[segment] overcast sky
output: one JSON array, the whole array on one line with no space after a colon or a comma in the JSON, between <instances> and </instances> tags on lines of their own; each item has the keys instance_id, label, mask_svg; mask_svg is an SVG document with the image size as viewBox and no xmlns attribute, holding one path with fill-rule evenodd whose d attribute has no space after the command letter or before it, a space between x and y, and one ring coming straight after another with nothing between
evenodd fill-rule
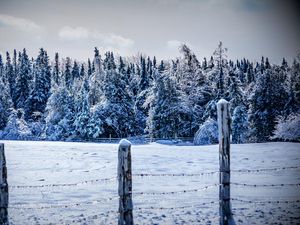
<instances>
[{"instance_id":1,"label":"overcast sky","mask_svg":"<svg viewBox=\"0 0 300 225\"><path fill-rule=\"evenodd\" d=\"M18 51L25 47L31 56L36 57L39 48L44 46L53 60L56 50L64 57L69 56L76 59L83 60L93 56L93 47L98 46L102 53L106 50L113 50L124 56L134 55L138 53L144 53L151 56L155 55L159 58L172 58L179 55L178 48L179 43L187 43L200 59L211 55L219 41L223 41L225 47L228 47L228 56L233 60L244 57L254 60L260 60L262 55L268 56L272 62L279 63L283 56L290 60L300 52L300 6L291 0L175 0L40 0L0 0L0 51L2 55L7 51L11 52L15 47Z\"/></svg>"}]
</instances>

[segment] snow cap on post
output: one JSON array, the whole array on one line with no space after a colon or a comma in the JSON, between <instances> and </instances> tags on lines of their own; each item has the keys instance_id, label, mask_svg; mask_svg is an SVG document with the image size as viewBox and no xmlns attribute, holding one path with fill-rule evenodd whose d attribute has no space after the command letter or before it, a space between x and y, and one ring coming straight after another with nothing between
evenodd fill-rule
<instances>
[{"instance_id":1,"label":"snow cap on post","mask_svg":"<svg viewBox=\"0 0 300 225\"><path fill-rule=\"evenodd\" d=\"M229 102L224 99L220 99L217 104L219 105L222 104L229 104L227 103Z\"/></svg>"},{"instance_id":2,"label":"snow cap on post","mask_svg":"<svg viewBox=\"0 0 300 225\"><path fill-rule=\"evenodd\" d=\"M131 142L126 139L122 139L122 141L121 139L119 143L120 147L126 147L131 146Z\"/></svg>"}]
</instances>

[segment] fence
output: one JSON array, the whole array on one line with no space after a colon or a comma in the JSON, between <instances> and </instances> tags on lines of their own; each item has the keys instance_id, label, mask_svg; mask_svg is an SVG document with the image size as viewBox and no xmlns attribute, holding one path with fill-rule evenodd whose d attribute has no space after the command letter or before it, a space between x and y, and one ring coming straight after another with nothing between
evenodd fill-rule
<instances>
[{"instance_id":1,"label":"fence","mask_svg":"<svg viewBox=\"0 0 300 225\"><path fill-rule=\"evenodd\" d=\"M1 189L0 196L0 224L8 224L8 191L14 189L29 189L74 187L87 184L96 184L106 182L118 181L118 196L100 200L81 202L75 202L65 205L34 205L30 206L26 205L9 206L13 209L29 210L36 209L69 208L94 204L102 204L117 199L119 200L119 208L115 211L110 211L118 214L118 224L133 224L134 220L133 211L154 210L172 210L192 208L196 207L199 208L219 203L219 219L220 225L229 224L235 224L231 206L231 201L233 201L250 204L279 204L283 203L287 204L300 202L300 200L294 200L290 201L284 200L279 200L255 201L238 198L232 198L230 195L230 186L244 186L253 188L260 187L280 187L291 186L300 187L300 183L263 184L254 184L231 182L230 177L231 172L238 173L258 173L271 171L290 170L300 169L296 166L259 169L251 170L247 169L233 170L230 169L230 144L229 140L230 136L230 117L228 107L228 102L222 100L218 102L219 139L219 171L213 171L187 174L185 173L164 173L154 174L146 173L132 174L131 168L132 164L131 157L131 143L125 140L120 141L118 152L118 168L116 177L88 180L75 183L35 185L20 185L8 187L6 165L4 150L4 144L0 144L0 185ZM213 175L219 174L219 182L212 185L208 185L198 188L173 191L151 192L132 192L132 177L140 178L163 177L197 177ZM219 187L219 201L210 201L189 205L165 207L134 207L133 202L132 195L137 196L157 196L161 198L161 196L200 192L215 187Z\"/></svg>"}]
</instances>

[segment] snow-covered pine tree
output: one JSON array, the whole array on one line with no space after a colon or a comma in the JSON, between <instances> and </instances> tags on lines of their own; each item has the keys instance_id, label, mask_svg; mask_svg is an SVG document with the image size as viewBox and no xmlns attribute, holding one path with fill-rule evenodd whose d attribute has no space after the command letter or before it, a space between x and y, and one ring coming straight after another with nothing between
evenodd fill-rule
<instances>
[{"instance_id":1,"label":"snow-covered pine tree","mask_svg":"<svg viewBox=\"0 0 300 225\"><path fill-rule=\"evenodd\" d=\"M156 75L157 79L153 88L153 96L151 97L152 101L150 104L149 116L147 120L147 126L146 130L148 134L152 137L159 138L173 138L178 136L178 130L181 125L181 119L182 109L180 103L180 97L181 95L175 81L174 77L172 77L165 71L161 71Z\"/></svg>"},{"instance_id":2,"label":"snow-covered pine tree","mask_svg":"<svg viewBox=\"0 0 300 225\"><path fill-rule=\"evenodd\" d=\"M16 78L14 73L13 67L11 63L11 59L9 53L10 52L6 52L6 58L5 71L5 75L7 82L8 80L9 86L9 91L11 98L12 99L14 95L15 86L15 82Z\"/></svg>"},{"instance_id":3,"label":"snow-covered pine tree","mask_svg":"<svg viewBox=\"0 0 300 225\"><path fill-rule=\"evenodd\" d=\"M291 69L290 74L290 78L293 91L295 96L295 100L298 106L300 106L300 52L294 60Z\"/></svg>"},{"instance_id":4,"label":"snow-covered pine tree","mask_svg":"<svg viewBox=\"0 0 300 225\"><path fill-rule=\"evenodd\" d=\"M254 77L253 64L252 62L251 65L250 63L247 69L246 76L246 81L248 85L255 81Z\"/></svg>"},{"instance_id":5,"label":"snow-covered pine tree","mask_svg":"<svg viewBox=\"0 0 300 225\"><path fill-rule=\"evenodd\" d=\"M69 90L71 90L73 83L73 79L71 71L71 59L68 57L67 56L66 60L64 73L65 85Z\"/></svg>"},{"instance_id":6,"label":"snow-covered pine tree","mask_svg":"<svg viewBox=\"0 0 300 225\"><path fill-rule=\"evenodd\" d=\"M250 101L249 118L251 130L250 131L251 138L256 142L261 142L268 141L273 132L275 128L276 122L276 117L280 115L283 111L286 101L288 95L278 69L274 68L275 69L265 69L264 72L258 79L253 92L250 97Z\"/></svg>"},{"instance_id":7,"label":"snow-covered pine tree","mask_svg":"<svg viewBox=\"0 0 300 225\"><path fill-rule=\"evenodd\" d=\"M23 109L20 109L16 110L12 108L9 110L11 111L8 120L7 124L4 130L0 134L0 138L4 139L17 140L27 140L32 138L32 134L28 125L24 118L24 113Z\"/></svg>"},{"instance_id":8,"label":"snow-covered pine tree","mask_svg":"<svg viewBox=\"0 0 300 225\"><path fill-rule=\"evenodd\" d=\"M89 78L85 77L83 82L82 83L81 89L77 98L75 101L75 106L76 112L74 124L76 137L80 137L79 138L84 140L88 139L89 135L89 130L88 128L90 116L89 95L88 96L89 90L89 86L88 79Z\"/></svg>"},{"instance_id":9,"label":"snow-covered pine tree","mask_svg":"<svg viewBox=\"0 0 300 225\"><path fill-rule=\"evenodd\" d=\"M240 105L236 107L235 107L233 112L232 123L232 143L245 143L247 142L248 134L248 117L247 110L245 106Z\"/></svg>"},{"instance_id":10,"label":"snow-covered pine tree","mask_svg":"<svg viewBox=\"0 0 300 225\"><path fill-rule=\"evenodd\" d=\"M0 96L0 130L4 129L6 125L10 113L9 109L13 106L11 98L9 91L9 84L7 83L5 84L1 78L0 80L0 91L1 89Z\"/></svg>"},{"instance_id":11,"label":"snow-covered pine tree","mask_svg":"<svg viewBox=\"0 0 300 225\"><path fill-rule=\"evenodd\" d=\"M208 119L201 125L199 129L196 133L194 137L194 145L207 145L214 144L218 143L218 125L216 120L210 118L206 118Z\"/></svg>"},{"instance_id":12,"label":"snow-covered pine tree","mask_svg":"<svg viewBox=\"0 0 300 225\"><path fill-rule=\"evenodd\" d=\"M30 92L31 72L31 64L25 49L24 47L21 57L21 61L20 63L16 81L15 90L15 108L24 108Z\"/></svg>"},{"instance_id":13,"label":"snow-covered pine tree","mask_svg":"<svg viewBox=\"0 0 300 225\"><path fill-rule=\"evenodd\" d=\"M106 54L106 59L107 67L106 74L104 82L103 99L99 106L102 112L103 118L102 117L104 131L103 135L106 137L112 136L113 137L125 137L133 135L134 129L134 117L133 102L130 95L123 76L116 70L113 54Z\"/></svg>"},{"instance_id":14,"label":"snow-covered pine tree","mask_svg":"<svg viewBox=\"0 0 300 225\"><path fill-rule=\"evenodd\" d=\"M84 64L81 64L80 71L80 78L83 79L85 78L85 69Z\"/></svg>"},{"instance_id":15,"label":"snow-covered pine tree","mask_svg":"<svg viewBox=\"0 0 300 225\"><path fill-rule=\"evenodd\" d=\"M44 113L46 107L47 101L50 95L51 81L51 73L49 63L49 59L46 51L42 48L41 48L38 56L35 63L34 78L33 88L30 93L26 103L26 114L27 118L31 118L34 112L39 112Z\"/></svg>"},{"instance_id":16,"label":"snow-covered pine tree","mask_svg":"<svg viewBox=\"0 0 300 225\"><path fill-rule=\"evenodd\" d=\"M2 56L0 53L0 82L6 83L5 82L6 80L4 74L5 76L4 66Z\"/></svg>"},{"instance_id":17,"label":"snow-covered pine tree","mask_svg":"<svg viewBox=\"0 0 300 225\"><path fill-rule=\"evenodd\" d=\"M202 72L200 64L195 54L191 51L189 47L185 45L181 45L180 50L182 57L178 61L173 63L173 66L170 75L175 77L178 82L178 85L183 94L181 98L183 109L186 109L185 121L181 130L179 133L184 136L193 136L197 130L199 126L199 124L203 122L202 120L204 109L205 104L212 98L211 94L211 90L207 84L205 77Z\"/></svg>"},{"instance_id":18,"label":"snow-covered pine tree","mask_svg":"<svg viewBox=\"0 0 300 225\"><path fill-rule=\"evenodd\" d=\"M73 81L77 79L79 79L80 75L80 72L78 64L76 61L74 61L72 70L71 75L72 73L72 79Z\"/></svg>"},{"instance_id":19,"label":"snow-covered pine tree","mask_svg":"<svg viewBox=\"0 0 300 225\"><path fill-rule=\"evenodd\" d=\"M90 60L88 57L88 68L87 73L89 78L92 74L92 69Z\"/></svg>"},{"instance_id":20,"label":"snow-covered pine tree","mask_svg":"<svg viewBox=\"0 0 300 225\"><path fill-rule=\"evenodd\" d=\"M299 66L298 71L298 75L295 67L290 68L284 58L282 64L280 68L282 74L283 79L286 79L285 83L286 89L288 93L288 97L284 108L283 118L287 118L290 114L294 114L298 112L300 112L300 102L298 103L297 103L295 91L295 87L299 86L300 88L300 66L298 65Z\"/></svg>"},{"instance_id":21,"label":"snow-covered pine tree","mask_svg":"<svg viewBox=\"0 0 300 225\"><path fill-rule=\"evenodd\" d=\"M95 68L94 71L90 77L90 82L89 80L90 86L89 97L90 105L93 106L100 102L103 94L104 82L106 71L105 71L103 66L104 66L100 56L99 51L97 48L95 48L94 53L95 53L94 58L94 64L93 62Z\"/></svg>"},{"instance_id":22,"label":"snow-covered pine tree","mask_svg":"<svg viewBox=\"0 0 300 225\"><path fill-rule=\"evenodd\" d=\"M243 102L244 94L241 88L241 83L238 77L237 78L235 74L233 71L229 71L229 76L228 78L229 84L226 95L226 98L229 100L231 113L233 112L233 111L237 106L244 105L244 100Z\"/></svg>"},{"instance_id":23,"label":"snow-covered pine tree","mask_svg":"<svg viewBox=\"0 0 300 225\"><path fill-rule=\"evenodd\" d=\"M219 41L219 44L215 51L214 51L212 59L213 61L209 63L211 69L208 70L206 75L211 82L212 86L215 90L216 96L217 99L224 98L226 88L225 83L227 79L228 71L227 48L223 47L223 43Z\"/></svg>"},{"instance_id":24,"label":"snow-covered pine tree","mask_svg":"<svg viewBox=\"0 0 300 225\"><path fill-rule=\"evenodd\" d=\"M75 102L74 97L71 93L70 90L65 88L64 84L61 84L51 95L49 98L46 109L46 138L49 140L65 140L72 135L74 131L75 109Z\"/></svg>"},{"instance_id":25,"label":"snow-covered pine tree","mask_svg":"<svg viewBox=\"0 0 300 225\"><path fill-rule=\"evenodd\" d=\"M298 113L292 113L286 118L281 116L277 118L277 123L275 129L274 134L272 138L273 139L281 140L286 141L294 141L299 142L300 140L300 114Z\"/></svg>"},{"instance_id":26,"label":"snow-covered pine tree","mask_svg":"<svg viewBox=\"0 0 300 225\"><path fill-rule=\"evenodd\" d=\"M53 80L56 85L59 85L61 76L60 73L60 68L59 55L56 51L55 56L55 62L52 75Z\"/></svg>"},{"instance_id":27,"label":"snow-covered pine tree","mask_svg":"<svg viewBox=\"0 0 300 225\"><path fill-rule=\"evenodd\" d=\"M135 114L136 119L138 122L137 132L140 134L143 134L143 132L146 127L146 121L149 110L149 107L145 105L144 104L149 94L150 88L150 83L151 83L149 75L146 66L146 61L145 59L142 55L140 58L140 62L139 77L137 77L138 81L138 89L137 96L135 100L134 108Z\"/></svg>"}]
</instances>

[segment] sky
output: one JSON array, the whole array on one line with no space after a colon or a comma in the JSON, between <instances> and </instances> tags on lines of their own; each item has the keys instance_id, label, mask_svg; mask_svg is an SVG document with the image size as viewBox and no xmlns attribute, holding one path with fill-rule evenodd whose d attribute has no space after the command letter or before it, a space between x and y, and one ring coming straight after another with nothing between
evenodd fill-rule
<instances>
[{"instance_id":1,"label":"sky","mask_svg":"<svg viewBox=\"0 0 300 225\"><path fill-rule=\"evenodd\" d=\"M0 0L0 54L4 55L6 51L12 52L14 48L20 50L26 48L31 57L36 57L41 46L46 49L53 60L55 52L59 52L61 57L69 57L80 60L86 60L93 57L93 47L98 47L103 55L105 51L112 50L119 55L126 56L136 55L141 53L151 56L155 56L159 59L168 59L180 56L178 48L181 43L186 43L199 58L210 57L220 41L228 48L228 57L233 60L240 59L244 57L253 61L259 61L262 55L269 57L271 63L280 63L283 57L291 61L300 51L300 3L294 0L175 0L25 0Z\"/></svg>"}]
</instances>

